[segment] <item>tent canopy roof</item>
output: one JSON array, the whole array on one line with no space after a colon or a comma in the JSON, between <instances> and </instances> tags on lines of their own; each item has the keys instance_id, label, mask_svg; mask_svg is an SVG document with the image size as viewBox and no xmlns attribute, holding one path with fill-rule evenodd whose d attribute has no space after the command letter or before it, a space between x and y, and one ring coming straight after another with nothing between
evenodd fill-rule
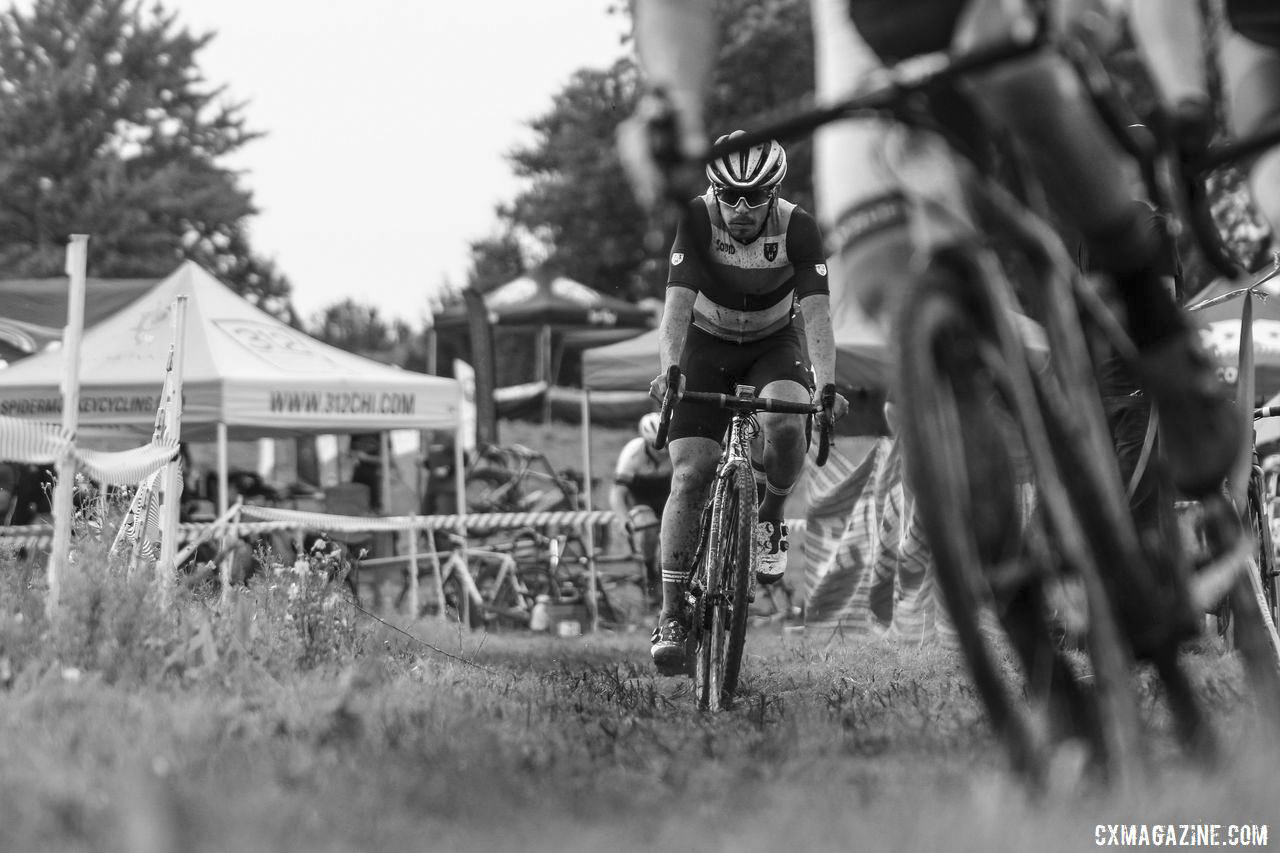
<instances>
[{"instance_id":1,"label":"tent canopy roof","mask_svg":"<svg viewBox=\"0 0 1280 853\"><path fill-rule=\"evenodd\" d=\"M483 295L491 324L505 326L537 326L546 325L572 327L645 327L650 325L652 314L644 308L600 292L564 276L546 276L535 274L520 277ZM467 312L463 304L442 311L435 319L436 327L446 328L467 323Z\"/></svg>"},{"instance_id":2,"label":"tent canopy roof","mask_svg":"<svg viewBox=\"0 0 1280 853\"><path fill-rule=\"evenodd\" d=\"M457 381L403 370L336 349L294 329L247 302L193 262L187 262L126 307L86 331L81 342L80 421L87 427L123 427L149 434L153 427L173 332L175 298L185 296L183 438L209 438L221 421L235 437L396 429L457 428L461 390ZM63 353L55 349L40 353L0 371L0 414L49 421L60 420Z\"/></svg>"}]
</instances>

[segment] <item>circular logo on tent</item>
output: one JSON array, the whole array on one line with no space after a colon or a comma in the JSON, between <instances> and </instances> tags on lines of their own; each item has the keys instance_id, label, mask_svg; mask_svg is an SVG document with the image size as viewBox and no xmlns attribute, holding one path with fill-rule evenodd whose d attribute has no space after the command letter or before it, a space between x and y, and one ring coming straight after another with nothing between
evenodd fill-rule
<instances>
[{"instance_id":1,"label":"circular logo on tent","mask_svg":"<svg viewBox=\"0 0 1280 853\"><path fill-rule=\"evenodd\" d=\"M246 319L214 320L215 325L250 353L279 369L296 372L315 372L332 370L336 365L321 349L313 345L310 339L282 325Z\"/></svg>"}]
</instances>

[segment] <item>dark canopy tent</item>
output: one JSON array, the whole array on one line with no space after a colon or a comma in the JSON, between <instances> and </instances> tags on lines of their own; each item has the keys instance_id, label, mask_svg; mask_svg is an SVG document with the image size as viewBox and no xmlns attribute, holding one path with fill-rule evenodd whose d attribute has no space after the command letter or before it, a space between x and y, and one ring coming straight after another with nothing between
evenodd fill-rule
<instances>
[{"instance_id":1,"label":"dark canopy tent","mask_svg":"<svg viewBox=\"0 0 1280 853\"><path fill-rule=\"evenodd\" d=\"M567 277L533 273L518 278L484 294L484 301L490 323L498 335L517 333L537 335L540 341L534 378L555 385L556 369L565 349L597 346L631 337L652 325L652 315L646 309L600 292ZM434 322L437 333L464 332L468 321L465 305L455 305L436 315Z\"/></svg>"},{"instance_id":2,"label":"dark canopy tent","mask_svg":"<svg viewBox=\"0 0 1280 853\"><path fill-rule=\"evenodd\" d=\"M880 435L885 433L883 410L890 358L886 345L874 324L853 307L832 299L832 320L837 352L836 381L839 390L850 401L850 414L839 424L839 433L849 435ZM583 353L583 386L592 392L592 408L606 401L610 411L628 411L638 416L649 409L646 388L659 371L658 330L654 329L637 337L617 343L588 350Z\"/></svg>"},{"instance_id":3,"label":"dark canopy tent","mask_svg":"<svg viewBox=\"0 0 1280 853\"><path fill-rule=\"evenodd\" d=\"M68 290L65 278L21 279L0 280L0 359L13 362L42 350L51 342L60 340L67 321ZM86 284L84 326L89 328L136 300L154 287L160 279L104 279L88 278Z\"/></svg>"}]
</instances>

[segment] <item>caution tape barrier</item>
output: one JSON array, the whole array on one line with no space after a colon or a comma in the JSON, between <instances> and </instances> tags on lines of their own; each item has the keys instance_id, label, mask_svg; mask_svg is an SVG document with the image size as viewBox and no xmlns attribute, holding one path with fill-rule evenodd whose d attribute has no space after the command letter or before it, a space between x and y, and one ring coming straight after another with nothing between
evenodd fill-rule
<instances>
[{"instance_id":1,"label":"caution tape barrier","mask_svg":"<svg viewBox=\"0 0 1280 853\"><path fill-rule=\"evenodd\" d=\"M531 513L486 513L419 516L355 517L244 505L241 509L241 520L246 516L262 519L257 521L234 520L229 512L227 519L210 522L186 522L178 525L178 541L185 544L225 530L244 537L290 530L306 529L327 532L372 532L465 530L470 533L517 529L525 527L567 527L613 523L617 515L611 511L566 511ZM49 547L52 540L52 526L38 525L0 527L0 547L37 549ZM787 522L792 532L803 530L807 522L798 517Z\"/></svg>"},{"instance_id":2,"label":"caution tape barrier","mask_svg":"<svg viewBox=\"0 0 1280 853\"><path fill-rule=\"evenodd\" d=\"M263 520L259 522L240 523L238 530L249 530L263 523L276 525L268 529L283 529L280 525L336 532L392 531L407 530L452 530L483 531L526 527L571 526L612 523L616 515L611 511L564 511L525 513L484 513L417 516L363 517L344 516L256 506L244 506L241 515Z\"/></svg>"}]
</instances>

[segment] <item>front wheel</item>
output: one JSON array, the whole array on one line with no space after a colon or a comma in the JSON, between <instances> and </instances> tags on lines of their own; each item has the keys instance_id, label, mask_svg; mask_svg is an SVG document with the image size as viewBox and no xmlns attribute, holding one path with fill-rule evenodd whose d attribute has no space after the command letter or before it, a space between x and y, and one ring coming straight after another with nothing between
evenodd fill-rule
<instances>
[{"instance_id":1,"label":"front wheel","mask_svg":"<svg viewBox=\"0 0 1280 853\"><path fill-rule=\"evenodd\" d=\"M1063 481L1088 474L1068 451L1078 448L1079 436L1063 436L1059 448L1046 431L1046 404L1007 319L1010 299L974 256L961 252L939 256L932 268L913 285L898 321L903 456L923 528L933 553L937 580L975 685L1014 768L1036 781L1044 781L1048 755L1042 729L1053 743L1081 737L1094 746L1094 755L1119 773L1127 770L1132 741L1122 690L1115 686L1126 674L1124 649L1082 525L1082 499L1063 488ZM1084 606L1067 609L1086 616L1089 658L1094 668L1094 690L1079 681L1056 636L1060 626L1050 611L1070 589L1082 590ZM989 603L1016 654L1026 692L1048 715L1049 729L1033 725L1027 705L1014 696L1001 665L1002 656L980 616ZM1067 456L1075 460L1071 468L1056 461Z\"/></svg>"},{"instance_id":2,"label":"front wheel","mask_svg":"<svg viewBox=\"0 0 1280 853\"><path fill-rule=\"evenodd\" d=\"M1038 774L1039 752L1027 717L1013 696L1001 665L1002 656L983 627L982 612L987 598L984 567L1011 558L1009 521L1017 516L1015 466L1002 439L999 397L977 351L987 338L978 329L946 269L935 269L914 285L897 324L900 400L904 464L919 517L933 556L937 583L972 679L998 739L1004 744L1014 768L1023 773Z\"/></svg>"},{"instance_id":3,"label":"front wheel","mask_svg":"<svg viewBox=\"0 0 1280 853\"><path fill-rule=\"evenodd\" d=\"M747 462L734 462L722 471L716 480L703 570L701 603L695 618L699 618L695 679L699 707L713 712L728 707L737 688L748 620L748 607L755 569L754 537L757 514L754 477Z\"/></svg>"},{"instance_id":4,"label":"front wheel","mask_svg":"<svg viewBox=\"0 0 1280 853\"><path fill-rule=\"evenodd\" d=\"M1256 561L1263 592L1264 602L1274 624L1278 616L1277 583L1276 555L1266 506L1267 502L1260 479L1251 485L1248 496L1249 518L1254 538L1256 554Z\"/></svg>"}]
</instances>

